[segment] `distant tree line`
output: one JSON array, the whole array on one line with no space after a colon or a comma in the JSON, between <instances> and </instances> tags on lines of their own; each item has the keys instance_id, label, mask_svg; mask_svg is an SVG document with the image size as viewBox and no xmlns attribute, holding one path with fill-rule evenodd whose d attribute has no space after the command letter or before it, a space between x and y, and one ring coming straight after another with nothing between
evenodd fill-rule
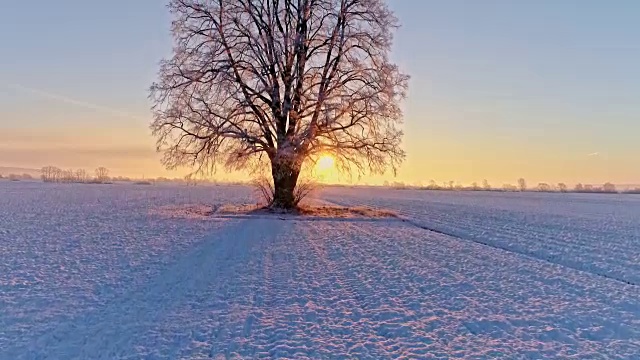
<instances>
[{"instance_id":1,"label":"distant tree line","mask_svg":"<svg viewBox=\"0 0 640 360\"><path fill-rule=\"evenodd\" d=\"M571 189L564 183L559 183L555 185L547 183L539 183L534 188L529 188L525 179L521 178L517 180L517 185L505 184L499 188L491 186L487 180L483 180L481 186L474 182L469 186L463 186L452 181L445 182L440 185L433 180L429 180L429 185L425 186L409 186L401 182L391 182L385 181L383 186L398 189L413 189L430 190L453 191L488 191L511 192L549 192L572 193L597 193L614 194L618 193L635 194L640 194L640 188L619 191L614 183L607 182L601 186L585 185L578 183Z\"/></svg>"},{"instance_id":2,"label":"distant tree line","mask_svg":"<svg viewBox=\"0 0 640 360\"><path fill-rule=\"evenodd\" d=\"M44 182L53 183L105 183L110 182L109 171L106 167L98 167L94 172L94 176L90 176L88 172L84 169L76 169L78 170L68 169L64 170L54 166L46 166L41 169L41 177Z\"/></svg>"},{"instance_id":3,"label":"distant tree line","mask_svg":"<svg viewBox=\"0 0 640 360\"><path fill-rule=\"evenodd\" d=\"M619 193L615 185L609 182L607 182L600 187L591 185L584 185L580 183L576 184L573 189L569 189L565 183L559 183L555 186L551 185L547 183L540 183L534 188L529 191L548 192L560 192L565 193L569 192L578 193ZM523 178L518 181L521 185L519 189L521 191L527 191L526 183Z\"/></svg>"},{"instance_id":4,"label":"distant tree line","mask_svg":"<svg viewBox=\"0 0 640 360\"><path fill-rule=\"evenodd\" d=\"M6 180L7 179L11 181L32 180L33 178L33 176L27 173L23 173L25 174L9 174L6 176ZM0 179L4 179L5 177L4 176L0 174Z\"/></svg>"}]
</instances>

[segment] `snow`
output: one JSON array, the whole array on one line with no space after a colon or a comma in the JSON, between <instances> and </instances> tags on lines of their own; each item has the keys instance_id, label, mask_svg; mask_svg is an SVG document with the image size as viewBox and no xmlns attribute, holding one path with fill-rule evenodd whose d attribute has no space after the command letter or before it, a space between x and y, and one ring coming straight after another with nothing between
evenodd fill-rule
<instances>
[{"instance_id":1,"label":"snow","mask_svg":"<svg viewBox=\"0 0 640 360\"><path fill-rule=\"evenodd\" d=\"M266 207L260 203L235 205L226 204L222 205L191 204L171 205L163 206L150 210L150 214L154 214L171 218L201 219L216 218L249 218L272 217L276 214L278 218L285 219L293 219L302 220L299 215L304 215L304 221L312 221L318 219L334 218L335 219L362 219L385 218L393 218L398 217L395 212L364 206L354 206L350 207L338 206L326 202L319 199L306 200L298 209L292 211L273 209Z\"/></svg>"},{"instance_id":2,"label":"snow","mask_svg":"<svg viewBox=\"0 0 640 360\"><path fill-rule=\"evenodd\" d=\"M393 210L415 225L460 238L481 243L623 282L640 286L640 195L521 193L467 192L446 192L411 190L365 190L353 191L349 189L334 188L324 191L323 198L341 205L365 205Z\"/></svg>"},{"instance_id":3,"label":"snow","mask_svg":"<svg viewBox=\"0 0 640 360\"><path fill-rule=\"evenodd\" d=\"M240 187L138 187L126 185L65 185L0 182L0 359L147 358L151 359L266 358L576 358L633 358L640 353L640 289L631 282L637 277L638 243L638 198L576 197L568 201L537 194L506 199L503 194L414 193L376 190L375 196L363 189L328 189L318 196L339 205L380 206L396 211L407 220L392 218L355 219L324 217L304 218L269 216L250 217L166 216L156 209L178 209L186 204L222 205L252 203L251 190ZM575 259L597 262L593 269Z\"/></svg>"}]
</instances>

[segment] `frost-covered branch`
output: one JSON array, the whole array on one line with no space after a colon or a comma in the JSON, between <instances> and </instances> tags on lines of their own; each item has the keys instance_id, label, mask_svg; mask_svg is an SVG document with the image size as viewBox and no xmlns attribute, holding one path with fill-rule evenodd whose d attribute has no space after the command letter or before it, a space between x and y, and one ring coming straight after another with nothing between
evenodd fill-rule
<instances>
[{"instance_id":1,"label":"frost-covered branch","mask_svg":"<svg viewBox=\"0 0 640 360\"><path fill-rule=\"evenodd\" d=\"M220 163L230 167L241 167L256 156L266 155L274 167L287 163L296 174L305 158L329 151L347 168L353 165L360 171L394 169L403 160L400 101L405 96L408 80L388 58L397 21L383 0L172 0L169 8L174 17L172 28L175 44L172 58L162 62L157 82L151 88L154 116L151 127L158 140L158 150L165 154L164 161L169 168L185 165L210 166Z\"/></svg>"}]
</instances>

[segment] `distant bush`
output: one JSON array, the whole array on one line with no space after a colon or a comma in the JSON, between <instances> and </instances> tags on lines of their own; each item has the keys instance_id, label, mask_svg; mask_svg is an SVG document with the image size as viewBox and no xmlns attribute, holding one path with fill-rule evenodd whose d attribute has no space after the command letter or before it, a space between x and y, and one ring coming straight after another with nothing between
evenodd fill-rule
<instances>
[{"instance_id":1,"label":"distant bush","mask_svg":"<svg viewBox=\"0 0 640 360\"><path fill-rule=\"evenodd\" d=\"M132 184L136 185L151 185L153 184L149 181L137 181Z\"/></svg>"},{"instance_id":2,"label":"distant bush","mask_svg":"<svg viewBox=\"0 0 640 360\"><path fill-rule=\"evenodd\" d=\"M269 207L273 204L275 195L275 190L272 182L265 176L257 177L251 184L254 188L259 198L263 199L264 205L269 206ZM304 199L318 188L318 184L313 179L305 177L299 180L293 192L294 198L294 204L297 208Z\"/></svg>"},{"instance_id":3,"label":"distant bush","mask_svg":"<svg viewBox=\"0 0 640 360\"><path fill-rule=\"evenodd\" d=\"M537 191L542 192L551 192L551 190L552 190L550 185L546 183L539 183L537 189Z\"/></svg>"},{"instance_id":4,"label":"distant bush","mask_svg":"<svg viewBox=\"0 0 640 360\"><path fill-rule=\"evenodd\" d=\"M604 192L611 193L615 193L617 192L616 187L614 184L608 182L604 184L602 190Z\"/></svg>"},{"instance_id":5,"label":"distant bush","mask_svg":"<svg viewBox=\"0 0 640 360\"><path fill-rule=\"evenodd\" d=\"M7 180L12 181L31 180L33 179L33 176L29 174L13 174L13 173L4 176L0 174L0 180L6 179Z\"/></svg>"}]
</instances>

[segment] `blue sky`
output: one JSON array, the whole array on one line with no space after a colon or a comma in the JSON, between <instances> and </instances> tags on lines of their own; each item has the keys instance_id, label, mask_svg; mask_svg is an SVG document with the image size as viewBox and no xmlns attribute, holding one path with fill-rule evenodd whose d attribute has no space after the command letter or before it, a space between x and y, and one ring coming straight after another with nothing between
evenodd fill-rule
<instances>
[{"instance_id":1,"label":"blue sky","mask_svg":"<svg viewBox=\"0 0 640 360\"><path fill-rule=\"evenodd\" d=\"M397 33L393 57L412 78L405 119L407 160L398 177L405 182L456 180L464 184L486 178L498 185L524 176L532 182L640 182L640 140L640 1L454 1L398 0L389 2L403 25ZM117 173L136 176L166 175L153 151L153 141L147 128L150 115L146 89L153 82L159 60L170 55L169 15L162 0L123 1L35 0L4 3L0 20L0 166L38 167L51 163L64 167L93 167L104 164Z\"/></svg>"}]
</instances>

